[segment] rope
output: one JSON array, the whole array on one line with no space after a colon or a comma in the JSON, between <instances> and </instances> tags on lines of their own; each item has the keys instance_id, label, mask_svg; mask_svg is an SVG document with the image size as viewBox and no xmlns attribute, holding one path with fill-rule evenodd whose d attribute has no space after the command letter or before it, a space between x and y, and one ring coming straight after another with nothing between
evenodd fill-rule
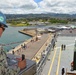
<instances>
[{"instance_id":1,"label":"rope","mask_svg":"<svg viewBox=\"0 0 76 75\"><path fill-rule=\"evenodd\" d=\"M14 42L6 44L0 44L2 46L9 46L9 45L21 43L25 41L24 39L24 41Z\"/></svg>"}]
</instances>

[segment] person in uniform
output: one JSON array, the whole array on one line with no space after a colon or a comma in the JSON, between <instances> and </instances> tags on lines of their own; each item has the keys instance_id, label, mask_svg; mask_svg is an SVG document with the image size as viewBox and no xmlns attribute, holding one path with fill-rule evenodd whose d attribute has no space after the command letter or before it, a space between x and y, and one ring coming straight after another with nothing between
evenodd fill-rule
<instances>
[{"instance_id":1,"label":"person in uniform","mask_svg":"<svg viewBox=\"0 0 76 75\"><path fill-rule=\"evenodd\" d=\"M17 75L20 70L19 67L15 66L14 68L8 66L7 60L7 56L5 52L2 47L1 45L0 48L0 75ZM0 13L0 38L1 36L4 31L8 26L6 24L6 19L5 15L1 12Z\"/></svg>"},{"instance_id":2,"label":"person in uniform","mask_svg":"<svg viewBox=\"0 0 76 75\"><path fill-rule=\"evenodd\" d=\"M61 46L61 50L63 50L63 45L64 47L63 43Z\"/></svg>"},{"instance_id":3,"label":"person in uniform","mask_svg":"<svg viewBox=\"0 0 76 75\"><path fill-rule=\"evenodd\" d=\"M65 73L65 68L63 66L61 74L62 75L66 74Z\"/></svg>"}]
</instances>

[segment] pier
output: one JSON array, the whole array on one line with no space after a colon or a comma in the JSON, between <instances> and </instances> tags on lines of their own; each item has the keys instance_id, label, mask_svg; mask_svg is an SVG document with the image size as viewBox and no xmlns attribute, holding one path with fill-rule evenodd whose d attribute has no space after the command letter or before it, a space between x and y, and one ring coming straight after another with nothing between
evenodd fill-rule
<instances>
[{"instance_id":1,"label":"pier","mask_svg":"<svg viewBox=\"0 0 76 75\"><path fill-rule=\"evenodd\" d=\"M19 32L26 35L34 37L36 34L36 29L22 29L24 30L20 30Z\"/></svg>"},{"instance_id":2,"label":"pier","mask_svg":"<svg viewBox=\"0 0 76 75\"><path fill-rule=\"evenodd\" d=\"M46 34L40 35L42 36L38 38L40 39L36 40L36 36L35 36L28 40L22 43L18 46L8 52L8 53L12 53L13 50L15 52L15 56L16 55L22 56L20 55L25 54L26 59L36 60L37 58L40 59L41 55L41 54L47 47L50 42L54 36L54 34L48 33L50 34ZM26 48L22 48L22 46L25 44L27 47ZM33 40L33 41L32 42L32 40Z\"/></svg>"}]
</instances>

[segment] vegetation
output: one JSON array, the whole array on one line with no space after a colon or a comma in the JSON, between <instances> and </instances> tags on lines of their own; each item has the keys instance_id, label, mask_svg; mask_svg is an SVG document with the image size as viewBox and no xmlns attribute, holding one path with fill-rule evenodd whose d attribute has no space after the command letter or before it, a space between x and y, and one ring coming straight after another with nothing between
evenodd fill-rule
<instances>
[{"instance_id":1,"label":"vegetation","mask_svg":"<svg viewBox=\"0 0 76 75\"><path fill-rule=\"evenodd\" d=\"M73 19L69 18L58 18L54 17L56 18L46 17L33 17L23 18L25 17L21 18L23 17L18 18L17 16L17 18L15 17L16 18L7 19L7 23L8 23L12 26L25 26L38 25L36 23L38 22L46 24L46 25L51 24L67 24L72 22L76 22L76 19L74 18L75 19L71 18ZM30 24L31 21L33 24Z\"/></svg>"},{"instance_id":2,"label":"vegetation","mask_svg":"<svg viewBox=\"0 0 76 75\"><path fill-rule=\"evenodd\" d=\"M69 21L68 20L60 19L53 18L49 20L49 22L54 23L60 23L67 24Z\"/></svg>"},{"instance_id":3,"label":"vegetation","mask_svg":"<svg viewBox=\"0 0 76 75\"><path fill-rule=\"evenodd\" d=\"M28 26L29 24L27 20L25 19L13 19L11 20L7 20L7 24L8 23L12 26Z\"/></svg>"}]
</instances>

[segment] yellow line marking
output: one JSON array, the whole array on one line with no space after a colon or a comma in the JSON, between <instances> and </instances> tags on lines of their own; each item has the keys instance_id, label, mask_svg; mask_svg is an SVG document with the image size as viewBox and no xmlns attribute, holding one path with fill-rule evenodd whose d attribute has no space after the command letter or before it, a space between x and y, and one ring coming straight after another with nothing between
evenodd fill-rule
<instances>
[{"instance_id":1,"label":"yellow line marking","mask_svg":"<svg viewBox=\"0 0 76 75\"><path fill-rule=\"evenodd\" d=\"M56 74L57 75L58 75L59 71L60 64L61 52L61 47L60 49L58 61L57 69Z\"/></svg>"},{"instance_id":2,"label":"yellow line marking","mask_svg":"<svg viewBox=\"0 0 76 75\"><path fill-rule=\"evenodd\" d=\"M54 55L52 59L52 61L50 67L48 74L49 75L50 75L52 68L55 58L57 50L57 48L55 48Z\"/></svg>"}]
</instances>

